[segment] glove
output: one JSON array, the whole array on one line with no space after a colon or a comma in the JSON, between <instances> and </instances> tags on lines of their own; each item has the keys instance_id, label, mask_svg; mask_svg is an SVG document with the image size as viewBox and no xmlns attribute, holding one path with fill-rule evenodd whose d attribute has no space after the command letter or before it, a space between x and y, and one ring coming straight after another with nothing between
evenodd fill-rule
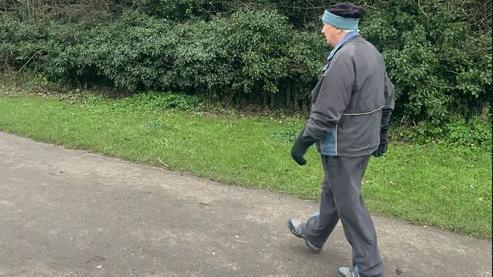
<instances>
[{"instance_id":1,"label":"glove","mask_svg":"<svg viewBox=\"0 0 493 277\"><path fill-rule=\"evenodd\" d=\"M375 157L379 157L386 153L388 148L388 129L386 128L381 128L380 135L380 141L378 149L373 153L374 158Z\"/></svg>"},{"instance_id":2,"label":"glove","mask_svg":"<svg viewBox=\"0 0 493 277\"><path fill-rule=\"evenodd\" d=\"M392 111L391 109L383 109L381 124L380 135L380 141L378 149L372 154L375 157L379 157L383 155L387 152L388 146L388 128L390 119L390 115Z\"/></svg>"},{"instance_id":3,"label":"glove","mask_svg":"<svg viewBox=\"0 0 493 277\"><path fill-rule=\"evenodd\" d=\"M303 136L303 131L302 131L295 142L291 150L291 155L294 160L300 165L305 165L306 161L303 156L304 156L307 150L311 145L315 143L316 140L308 136Z\"/></svg>"}]
</instances>

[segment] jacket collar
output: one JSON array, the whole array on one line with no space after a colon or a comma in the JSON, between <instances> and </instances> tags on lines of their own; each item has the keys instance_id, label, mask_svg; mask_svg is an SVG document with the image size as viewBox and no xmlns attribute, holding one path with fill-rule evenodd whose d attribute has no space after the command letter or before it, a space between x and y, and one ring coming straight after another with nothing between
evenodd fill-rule
<instances>
[{"instance_id":1,"label":"jacket collar","mask_svg":"<svg viewBox=\"0 0 493 277\"><path fill-rule=\"evenodd\" d=\"M327 60L330 60L335 54L346 42L355 37L359 36L359 32L357 31L350 31L352 32L348 32L337 44L328 55Z\"/></svg>"}]
</instances>

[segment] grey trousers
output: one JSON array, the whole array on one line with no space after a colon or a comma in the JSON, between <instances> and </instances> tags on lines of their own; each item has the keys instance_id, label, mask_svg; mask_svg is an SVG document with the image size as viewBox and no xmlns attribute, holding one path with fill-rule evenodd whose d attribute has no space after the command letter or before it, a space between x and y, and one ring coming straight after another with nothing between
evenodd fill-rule
<instances>
[{"instance_id":1,"label":"grey trousers","mask_svg":"<svg viewBox=\"0 0 493 277\"><path fill-rule=\"evenodd\" d=\"M326 156L322 155L322 160L325 176L322 188L320 207L319 213L311 216L304 226L304 237L317 247L322 247L340 219L347 239L352 247L353 265L358 267L361 276L383 276L383 266L378 247L376 234L374 226L361 194L361 181L367 167L370 156L357 157L350 157Z\"/></svg>"}]
</instances>

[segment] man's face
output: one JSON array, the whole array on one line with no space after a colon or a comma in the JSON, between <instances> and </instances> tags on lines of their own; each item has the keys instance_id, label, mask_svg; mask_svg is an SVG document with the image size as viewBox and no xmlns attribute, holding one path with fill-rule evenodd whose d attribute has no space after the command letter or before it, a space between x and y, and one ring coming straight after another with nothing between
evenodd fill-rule
<instances>
[{"instance_id":1,"label":"man's face","mask_svg":"<svg viewBox=\"0 0 493 277\"><path fill-rule=\"evenodd\" d=\"M321 32L323 33L328 44L334 47L341 38L341 35L343 35L343 30L336 28L329 24L324 24Z\"/></svg>"}]
</instances>

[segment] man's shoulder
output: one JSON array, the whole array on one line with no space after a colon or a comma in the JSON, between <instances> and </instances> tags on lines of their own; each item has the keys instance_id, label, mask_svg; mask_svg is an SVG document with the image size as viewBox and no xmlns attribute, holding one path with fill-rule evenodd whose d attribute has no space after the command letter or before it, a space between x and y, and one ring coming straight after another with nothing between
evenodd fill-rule
<instances>
[{"instance_id":1,"label":"man's shoulder","mask_svg":"<svg viewBox=\"0 0 493 277\"><path fill-rule=\"evenodd\" d=\"M364 49L378 52L377 48L370 42L363 37L362 36L358 36L351 40L347 43L346 47L343 47L343 49L349 52L353 51L353 52L359 49Z\"/></svg>"},{"instance_id":2,"label":"man's shoulder","mask_svg":"<svg viewBox=\"0 0 493 277\"><path fill-rule=\"evenodd\" d=\"M368 41L364 38L359 36L354 39L350 41L340 50L341 58L350 59L358 59L363 56L367 57L372 54L376 57L380 57L382 55L379 51L372 43Z\"/></svg>"}]
</instances>

